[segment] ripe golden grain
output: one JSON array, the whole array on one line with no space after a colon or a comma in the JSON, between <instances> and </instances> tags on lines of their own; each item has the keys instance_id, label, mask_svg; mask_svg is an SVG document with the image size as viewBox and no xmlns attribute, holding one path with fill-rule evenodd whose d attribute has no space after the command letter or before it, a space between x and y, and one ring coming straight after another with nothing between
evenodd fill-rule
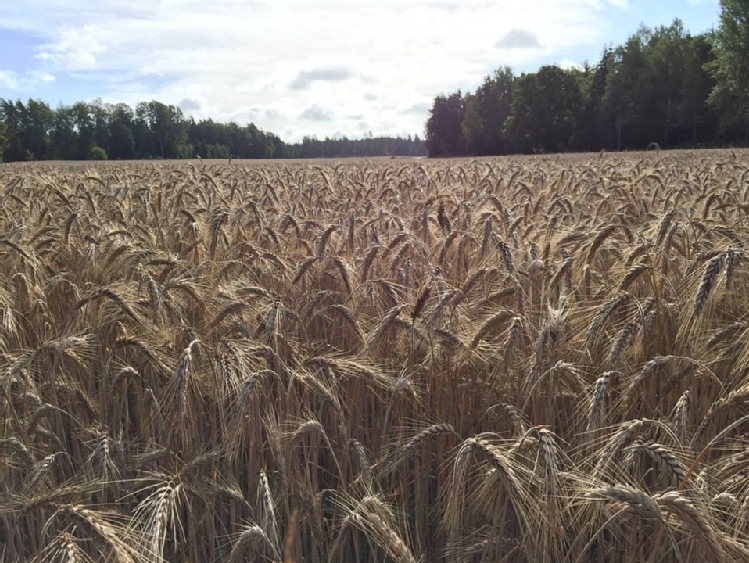
<instances>
[{"instance_id":1,"label":"ripe golden grain","mask_svg":"<svg viewBox=\"0 0 749 563\"><path fill-rule=\"evenodd\" d=\"M213 560L362 561L541 561L746 559L749 536L745 477L749 464L742 437L749 423L748 285L746 279L748 168L738 149L735 156L719 151L661 152L657 160L636 153L437 161L387 160L302 163L186 162L77 164L23 163L0 167L0 490L4 557L9 560L209 561Z\"/></svg>"}]
</instances>

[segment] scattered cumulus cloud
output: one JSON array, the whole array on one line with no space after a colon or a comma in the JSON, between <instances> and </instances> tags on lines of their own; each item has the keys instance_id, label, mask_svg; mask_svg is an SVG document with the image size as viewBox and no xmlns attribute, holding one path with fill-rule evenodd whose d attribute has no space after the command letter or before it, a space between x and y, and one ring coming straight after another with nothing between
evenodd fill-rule
<instances>
[{"instance_id":1,"label":"scattered cumulus cloud","mask_svg":"<svg viewBox=\"0 0 749 563\"><path fill-rule=\"evenodd\" d=\"M320 104L315 104L305 109L301 114L299 118L312 121L329 121L333 119L333 113L328 109L319 105Z\"/></svg>"},{"instance_id":2,"label":"scattered cumulus cloud","mask_svg":"<svg viewBox=\"0 0 749 563\"><path fill-rule=\"evenodd\" d=\"M97 67L97 56L104 52L105 48L103 43L106 39L106 30L97 29L90 25L84 25L80 27L65 27L61 29L53 40L37 47L35 58L49 63L57 68L69 70L88 70Z\"/></svg>"},{"instance_id":3,"label":"scattered cumulus cloud","mask_svg":"<svg viewBox=\"0 0 749 563\"><path fill-rule=\"evenodd\" d=\"M185 98L180 101L178 105L184 112L189 114L191 112L200 110L202 107L202 102L199 100L191 98Z\"/></svg>"},{"instance_id":4,"label":"scattered cumulus cloud","mask_svg":"<svg viewBox=\"0 0 749 563\"><path fill-rule=\"evenodd\" d=\"M559 67L566 70L584 70L584 66L582 63L568 59L562 59L558 64Z\"/></svg>"},{"instance_id":5,"label":"scattered cumulus cloud","mask_svg":"<svg viewBox=\"0 0 749 563\"><path fill-rule=\"evenodd\" d=\"M56 81L56 76L48 72L38 71L29 71L21 74L11 70L0 70L0 88L12 91L31 90L43 87Z\"/></svg>"},{"instance_id":6,"label":"scattered cumulus cloud","mask_svg":"<svg viewBox=\"0 0 749 563\"><path fill-rule=\"evenodd\" d=\"M18 85L18 81L16 73L12 71L0 71L0 87L7 89L12 90L16 89Z\"/></svg>"},{"instance_id":7,"label":"scattered cumulus cloud","mask_svg":"<svg viewBox=\"0 0 749 563\"><path fill-rule=\"evenodd\" d=\"M289 86L294 90L306 90L313 82L336 82L348 80L355 76L349 69L342 67L331 67L329 68L318 68L307 71L300 71Z\"/></svg>"},{"instance_id":8,"label":"scattered cumulus cloud","mask_svg":"<svg viewBox=\"0 0 749 563\"><path fill-rule=\"evenodd\" d=\"M453 3L446 2L442 3L436 3L435 6L438 9L449 12L453 12L459 8L459 4L457 3Z\"/></svg>"},{"instance_id":9,"label":"scattered cumulus cloud","mask_svg":"<svg viewBox=\"0 0 749 563\"><path fill-rule=\"evenodd\" d=\"M513 28L495 43L495 47L502 49L540 49L542 47L536 34L528 30L523 29Z\"/></svg>"},{"instance_id":10,"label":"scattered cumulus cloud","mask_svg":"<svg viewBox=\"0 0 749 563\"><path fill-rule=\"evenodd\" d=\"M411 106L401 110L398 112L402 115L411 115L426 116L431 108L431 104L424 102L411 105Z\"/></svg>"}]
</instances>

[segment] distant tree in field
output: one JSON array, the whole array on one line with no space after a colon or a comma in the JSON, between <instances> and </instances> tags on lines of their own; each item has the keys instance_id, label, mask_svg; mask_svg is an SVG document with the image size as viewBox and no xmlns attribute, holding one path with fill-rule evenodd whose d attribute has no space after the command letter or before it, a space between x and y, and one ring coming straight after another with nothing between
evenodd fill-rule
<instances>
[{"instance_id":1,"label":"distant tree in field","mask_svg":"<svg viewBox=\"0 0 749 563\"><path fill-rule=\"evenodd\" d=\"M749 63L749 0L721 0L721 10L719 26L714 35L714 48L715 60L710 66L716 82L710 97L710 103L721 112L721 124L724 129L739 129L745 145L749 143Z\"/></svg>"},{"instance_id":2,"label":"distant tree in field","mask_svg":"<svg viewBox=\"0 0 749 563\"><path fill-rule=\"evenodd\" d=\"M510 148L514 151L523 153L536 152L560 152L576 148L576 139L583 106L583 100L578 79L575 75L556 66L542 66L537 73L523 75L517 81L513 95L512 113L505 126L504 133Z\"/></svg>"},{"instance_id":3,"label":"distant tree in field","mask_svg":"<svg viewBox=\"0 0 749 563\"><path fill-rule=\"evenodd\" d=\"M107 160L107 154L105 150L101 147L97 146L93 146L90 150L88 157L89 160Z\"/></svg>"},{"instance_id":4,"label":"distant tree in field","mask_svg":"<svg viewBox=\"0 0 749 563\"><path fill-rule=\"evenodd\" d=\"M462 125L464 112L463 97L459 91L448 96L443 95L436 97L427 123L426 134L426 144L430 157L451 156L463 154L465 149L465 143L463 137Z\"/></svg>"}]
</instances>

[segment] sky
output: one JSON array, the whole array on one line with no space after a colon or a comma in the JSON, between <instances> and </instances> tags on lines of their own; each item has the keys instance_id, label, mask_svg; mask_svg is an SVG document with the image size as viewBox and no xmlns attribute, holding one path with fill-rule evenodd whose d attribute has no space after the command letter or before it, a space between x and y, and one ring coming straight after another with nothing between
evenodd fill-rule
<instances>
[{"instance_id":1,"label":"sky","mask_svg":"<svg viewBox=\"0 0 749 563\"><path fill-rule=\"evenodd\" d=\"M516 74L535 71L543 64L576 65L597 62L605 46L622 44L642 23L650 27L669 25L678 16L692 35L717 27L720 0L522 0L483 2L468 0L423 2L400 0L354 0L325 2L305 0L97 0L0 0L0 99L42 99L52 107L100 98L105 102L130 104L153 100L181 107L186 116L223 122L251 123L292 143L306 135L359 138L365 135L422 135L435 95L472 91L498 67L509 65Z\"/></svg>"}]
</instances>

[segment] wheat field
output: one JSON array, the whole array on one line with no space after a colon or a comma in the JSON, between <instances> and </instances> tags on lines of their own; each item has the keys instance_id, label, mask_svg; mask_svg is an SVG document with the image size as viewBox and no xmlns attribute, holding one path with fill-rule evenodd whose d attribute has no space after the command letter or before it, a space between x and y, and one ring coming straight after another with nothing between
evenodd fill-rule
<instances>
[{"instance_id":1,"label":"wheat field","mask_svg":"<svg viewBox=\"0 0 749 563\"><path fill-rule=\"evenodd\" d=\"M749 153L737 150L445 160L189 163L17 164L0 166L0 429L0 549L3 561L224 562L282 561L615 562L741 561L749 559L749 259Z\"/></svg>"}]
</instances>

